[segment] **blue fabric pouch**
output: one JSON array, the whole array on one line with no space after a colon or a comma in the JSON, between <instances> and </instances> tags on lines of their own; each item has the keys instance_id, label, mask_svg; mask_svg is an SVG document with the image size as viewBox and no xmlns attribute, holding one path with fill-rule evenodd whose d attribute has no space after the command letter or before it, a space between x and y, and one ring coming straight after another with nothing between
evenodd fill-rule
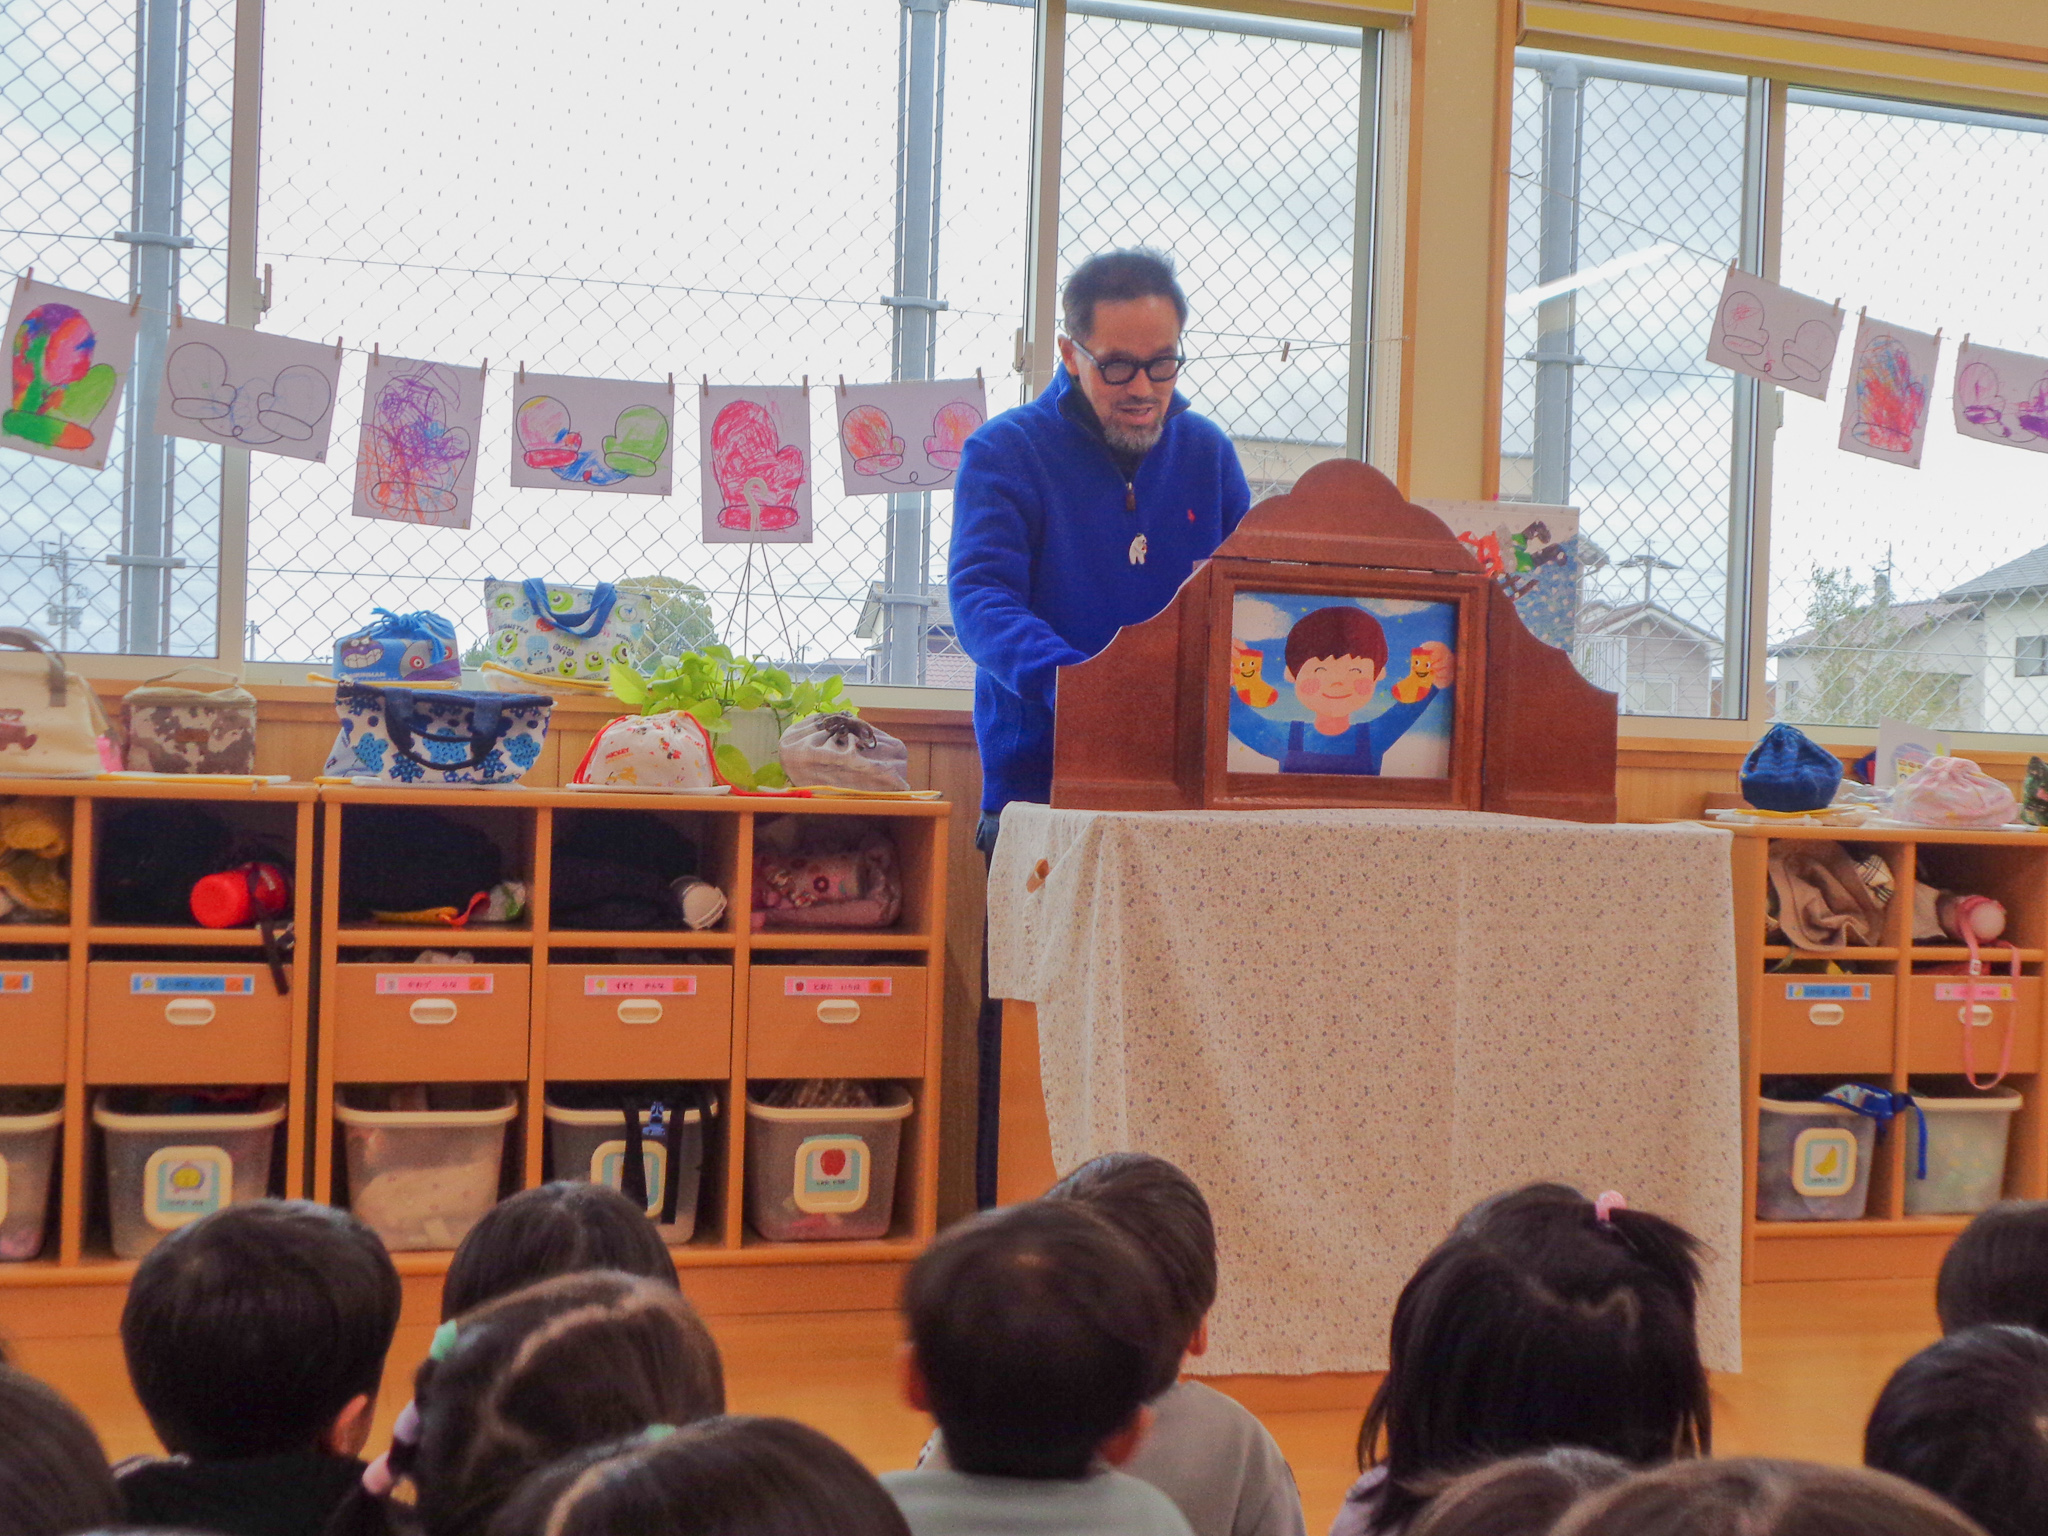
<instances>
[{"instance_id":1,"label":"blue fabric pouch","mask_svg":"<svg viewBox=\"0 0 2048 1536\"><path fill-rule=\"evenodd\" d=\"M1799 812L1823 809L1831 803L1843 775L1840 760L1791 725L1777 724L1756 745L1741 766L1740 785L1745 801L1757 809L1779 812Z\"/></svg>"}]
</instances>

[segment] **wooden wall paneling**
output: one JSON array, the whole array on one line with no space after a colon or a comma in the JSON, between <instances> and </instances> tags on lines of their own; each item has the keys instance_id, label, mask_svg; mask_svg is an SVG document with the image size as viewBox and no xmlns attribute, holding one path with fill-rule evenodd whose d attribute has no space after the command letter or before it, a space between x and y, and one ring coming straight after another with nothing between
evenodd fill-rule
<instances>
[{"instance_id":1,"label":"wooden wall paneling","mask_svg":"<svg viewBox=\"0 0 2048 1536\"><path fill-rule=\"evenodd\" d=\"M93 917L91 894L95 823L92 800L80 795L72 801L71 905L68 950L65 1121L60 1143L59 1262L75 1265L81 1256L87 1198L88 1149L93 1141L85 1079L85 1007L88 978L88 929Z\"/></svg>"}]
</instances>

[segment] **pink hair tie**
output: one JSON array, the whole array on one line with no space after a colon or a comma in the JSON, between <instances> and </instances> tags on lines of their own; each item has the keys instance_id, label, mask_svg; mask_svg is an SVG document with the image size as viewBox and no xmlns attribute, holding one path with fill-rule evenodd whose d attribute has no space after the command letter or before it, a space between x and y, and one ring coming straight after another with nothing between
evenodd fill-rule
<instances>
[{"instance_id":1,"label":"pink hair tie","mask_svg":"<svg viewBox=\"0 0 2048 1536\"><path fill-rule=\"evenodd\" d=\"M1594 1202L1597 1220L1604 1225L1611 1225L1611 1218L1614 1211L1628 1208L1626 1198L1618 1191L1609 1190L1600 1194Z\"/></svg>"},{"instance_id":2,"label":"pink hair tie","mask_svg":"<svg viewBox=\"0 0 2048 1536\"><path fill-rule=\"evenodd\" d=\"M361 1479L362 1488L374 1498L388 1497L396 1486L397 1478L390 1465L391 1450L386 1451L366 1466ZM417 1444L420 1431L420 1421L416 1403L409 1402L395 1421L392 1432L394 1448L401 1444L410 1447Z\"/></svg>"}]
</instances>

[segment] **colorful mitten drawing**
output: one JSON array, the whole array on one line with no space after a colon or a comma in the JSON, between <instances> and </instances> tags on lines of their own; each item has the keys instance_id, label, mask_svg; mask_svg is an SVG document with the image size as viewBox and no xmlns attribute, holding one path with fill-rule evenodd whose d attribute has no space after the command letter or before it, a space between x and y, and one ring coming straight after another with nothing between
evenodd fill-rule
<instances>
[{"instance_id":1,"label":"colorful mitten drawing","mask_svg":"<svg viewBox=\"0 0 2048 1536\"><path fill-rule=\"evenodd\" d=\"M96 439L89 427L111 399L119 383L115 369L107 364L92 364L96 335L83 315L71 306L51 303L38 306L23 319L12 341L12 405L0 418L0 431L40 445L74 452L90 448Z\"/></svg>"},{"instance_id":2,"label":"colorful mitten drawing","mask_svg":"<svg viewBox=\"0 0 2048 1536\"><path fill-rule=\"evenodd\" d=\"M1256 708L1263 708L1272 704L1278 697L1278 689L1262 679L1263 654L1256 649L1232 642L1232 688L1246 704Z\"/></svg>"},{"instance_id":3,"label":"colorful mitten drawing","mask_svg":"<svg viewBox=\"0 0 2048 1536\"><path fill-rule=\"evenodd\" d=\"M516 428L521 444L523 462L531 468L557 470L574 462L581 452L581 436L573 431L569 412L563 403L550 396L536 396L524 402L517 413Z\"/></svg>"},{"instance_id":4,"label":"colorful mitten drawing","mask_svg":"<svg viewBox=\"0 0 2048 1536\"><path fill-rule=\"evenodd\" d=\"M777 531L793 528L800 520L795 497L805 478L804 454L796 447L782 444L769 411L760 402L741 400L726 405L714 420L711 435L712 470L723 500L717 521L722 528L743 531Z\"/></svg>"},{"instance_id":5,"label":"colorful mitten drawing","mask_svg":"<svg viewBox=\"0 0 2048 1536\"><path fill-rule=\"evenodd\" d=\"M2022 434L2035 438L2048 438L2048 376L2037 380L2031 394L2018 405L2015 413L2017 422Z\"/></svg>"},{"instance_id":6,"label":"colorful mitten drawing","mask_svg":"<svg viewBox=\"0 0 2048 1536\"><path fill-rule=\"evenodd\" d=\"M841 422L841 442L859 475L878 477L902 466L906 444L902 438L894 436L890 418L880 407L863 404L848 412Z\"/></svg>"},{"instance_id":7,"label":"colorful mitten drawing","mask_svg":"<svg viewBox=\"0 0 2048 1536\"><path fill-rule=\"evenodd\" d=\"M950 472L958 469L962 447L968 436L982 424L982 414L966 401L952 401L940 408L933 418L933 433L923 441L926 457L932 466Z\"/></svg>"},{"instance_id":8,"label":"colorful mitten drawing","mask_svg":"<svg viewBox=\"0 0 2048 1536\"><path fill-rule=\"evenodd\" d=\"M427 517L452 513L461 502L456 490L472 446L467 432L449 427L448 420L455 403L434 384L429 365L421 365L422 371L393 377L379 392L364 434L365 462L361 467L373 502L404 517Z\"/></svg>"},{"instance_id":9,"label":"colorful mitten drawing","mask_svg":"<svg viewBox=\"0 0 2048 1536\"><path fill-rule=\"evenodd\" d=\"M1926 383L1914 376L1910 356L1902 345L1889 336L1875 337L1858 358L1854 383L1858 417L1850 432L1855 439L1884 452L1911 453L1926 397Z\"/></svg>"},{"instance_id":10,"label":"colorful mitten drawing","mask_svg":"<svg viewBox=\"0 0 2048 1536\"><path fill-rule=\"evenodd\" d=\"M669 421L659 410L644 404L623 409L616 420L613 434L603 440L603 456L606 466L622 475L646 478L656 474L669 439Z\"/></svg>"}]
</instances>

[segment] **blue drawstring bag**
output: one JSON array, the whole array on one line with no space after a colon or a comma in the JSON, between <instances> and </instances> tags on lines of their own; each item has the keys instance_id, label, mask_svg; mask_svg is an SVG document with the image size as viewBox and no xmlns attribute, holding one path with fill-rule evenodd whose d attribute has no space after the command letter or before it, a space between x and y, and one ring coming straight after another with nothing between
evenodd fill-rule
<instances>
[{"instance_id":1,"label":"blue drawstring bag","mask_svg":"<svg viewBox=\"0 0 2048 1536\"><path fill-rule=\"evenodd\" d=\"M1927 1130L1925 1113L1910 1091L1894 1091L1858 1083L1847 1083L1821 1095L1822 1101L1835 1103L1855 1113L1875 1120L1880 1131L1887 1130L1892 1119L1909 1111L1916 1116L1919 1129L1917 1166L1913 1177L1924 1180L1927 1176Z\"/></svg>"},{"instance_id":2,"label":"blue drawstring bag","mask_svg":"<svg viewBox=\"0 0 2048 1536\"><path fill-rule=\"evenodd\" d=\"M360 683L391 683L408 684L458 681L461 675L461 660L452 621L430 610L403 614L376 607L374 619L362 629L336 640L334 674L336 681Z\"/></svg>"},{"instance_id":3,"label":"blue drawstring bag","mask_svg":"<svg viewBox=\"0 0 2048 1536\"><path fill-rule=\"evenodd\" d=\"M1843 774L1840 760L1791 725L1777 724L1756 745L1741 766L1740 787L1745 800L1754 808L1778 812L1798 812L1820 810L1831 804Z\"/></svg>"}]
</instances>

